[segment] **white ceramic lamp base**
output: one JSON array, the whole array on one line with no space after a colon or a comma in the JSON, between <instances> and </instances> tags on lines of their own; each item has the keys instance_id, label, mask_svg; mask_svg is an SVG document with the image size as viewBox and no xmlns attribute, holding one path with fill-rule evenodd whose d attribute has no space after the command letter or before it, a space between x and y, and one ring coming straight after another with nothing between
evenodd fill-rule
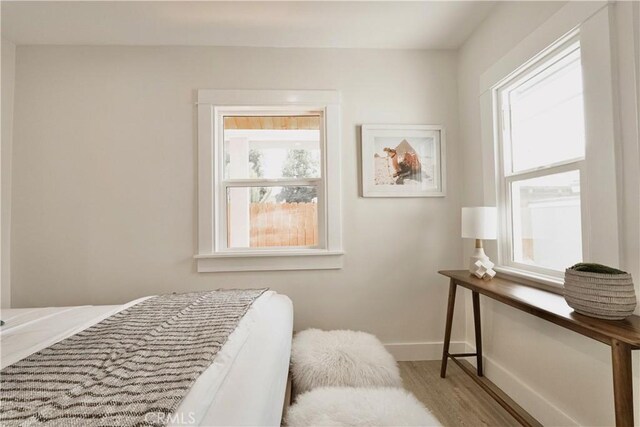
<instances>
[{"instance_id":1,"label":"white ceramic lamp base","mask_svg":"<svg viewBox=\"0 0 640 427\"><path fill-rule=\"evenodd\" d=\"M489 258L485 253L482 247L478 248L476 247L473 254L472 255L469 260L469 270L473 275L477 269L476 263L477 261L481 261L482 263L491 262Z\"/></svg>"},{"instance_id":2,"label":"white ceramic lamp base","mask_svg":"<svg viewBox=\"0 0 640 427\"><path fill-rule=\"evenodd\" d=\"M493 263L485 253L483 249L481 240L476 240L476 246L473 254L470 258L469 269L470 273L479 278L485 279L489 279L493 278L496 274L493 268L495 264Z\"/></svg>"}]
</instances>

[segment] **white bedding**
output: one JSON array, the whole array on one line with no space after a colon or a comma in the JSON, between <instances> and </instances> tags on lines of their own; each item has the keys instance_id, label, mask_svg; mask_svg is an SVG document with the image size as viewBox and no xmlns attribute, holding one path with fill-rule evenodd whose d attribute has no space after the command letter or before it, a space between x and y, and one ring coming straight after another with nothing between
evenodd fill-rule
<instances>
[{"instance_id":1,"label":"white bedding","mask_svg":"<svg viewBox=\"0 0 640 427\"><path fill-rule=\"evenodd\" d=\"M196 381L174 414L173 425L232 426L269 426L280 425L289 363L293 318L292 302L285 296L268 291L257 299L217 355L213 363ZM7 366L33 353L80 331L144 299L142 298L121 306L90 306L24 309L1 309L1 317L6 323L0 330L0 368Z\"/></svg>"}]
</instances>

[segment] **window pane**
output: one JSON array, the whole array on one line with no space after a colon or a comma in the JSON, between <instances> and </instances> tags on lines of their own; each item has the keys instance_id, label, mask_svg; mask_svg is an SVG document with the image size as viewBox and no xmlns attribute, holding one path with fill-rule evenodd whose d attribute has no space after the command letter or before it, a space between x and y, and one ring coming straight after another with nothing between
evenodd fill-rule
<instances>
[{"instance_id":1,"label":"window pane","mask_svg":"<svg viewBox=\"0 0 640 427\"><path fill-rule=\"evenodd\" d=\"M227 239L229 248L287 247L304 246L318 246L318 221L317 188L313 186L294 186L264 187L236 187L228 188L227 195L228 200Z\"/></svg>"},{"instance_id":2,"label":"window pane","mask_svg":"<svg viewBox=\"0 0 640 427\"><path fill-rule=\"evenodd\" d=\"M514 172L530 169L567 160L584 157L585 143L582 77L579 48L572 53L516 87L505 92L510 113L512 168Z\"/></svg>"},{"instance_id":3,"label":"window pane","mask_svg":"<svg viewBox=\"0 0 640 427\"><path fill-rule=\"evenodd\" d=\"M224 116L224 148L225 162L224 173L225 179L247 179L264 178L268 179L287 178L320 178L320 115L300 116Z\"/></svg>"},{"instance_id":4,"label":"window pane","mask_svg":"<svg viewBox=\"0 0 640 427\"><path fill-rule=\"evenodd\" d=\"M580 176L578 171L572 171L512 183L513 256L513 261L560 271L582 260L580 185Z\"/></svg>"}]
</instances>

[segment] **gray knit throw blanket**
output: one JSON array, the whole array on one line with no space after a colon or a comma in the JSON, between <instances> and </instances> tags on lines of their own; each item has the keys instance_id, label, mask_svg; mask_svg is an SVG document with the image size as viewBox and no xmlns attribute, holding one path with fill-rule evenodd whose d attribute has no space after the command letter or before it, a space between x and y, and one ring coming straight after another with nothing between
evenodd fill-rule
<instances>
[{"instance_id":1,"label":"gray knit throw blanket","mask_svg":"<svg viewBox=\"0 0 640 427\"><path fill-rule=\"evenodd\" d=\"M103 426L165 425L200 374L207 369L251 305L266 289L253 290L222 290L157 296L143 301L106 319L83 331L38 352L0 371L0 425ZM191 419L184 417L181 421L185 422Z\"/></svg>"}]
</instances>

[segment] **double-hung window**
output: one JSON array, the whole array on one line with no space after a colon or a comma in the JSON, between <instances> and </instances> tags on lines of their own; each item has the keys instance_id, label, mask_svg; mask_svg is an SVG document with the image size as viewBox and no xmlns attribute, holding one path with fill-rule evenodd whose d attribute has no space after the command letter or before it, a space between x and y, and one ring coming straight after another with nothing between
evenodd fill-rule
<instances>
[{"instance_id":1,"label":"double-hung window","mask_svg":"<svg viewBox=\"0 0 640 427\"><path fill-rule=\"evenodd\" d=\"M580 43L578 37L572 37L554 48L540 59L528 65L501 83L496 89L498 152L498 202L501 227L499 247L501 265L515 269L559 278L566 268L584 259L583 238L583 211L585 207L585 122Z\"/></svg>"},{"instance_id":2,"label":"double-hung window","mask_svg":"<svg viewBox=\"0 0 640 427\"><path fill-rule=\"evenodd\" d=\"M199 238L198 271L225 271L341 268L340 189L339 99L337 92L325 91L199 91Z\"/></svg>"},{"instance_id":3,"label":"double-hung window","mask_svg":"<svg viewBox=\"0 0 640 427\"><path fill-rule=\"evenodd\" d=\"M219 192L220 220L220 247L232 250L279 248L324 248L324 217L317 212L323 212L325 175L322 166L324 116L322 110L276 111L241 110L229 108L218 111L217 122L222 124L219 130L220 136L219 168L223 171Z\"/></svg>"},{"instance_id":4,"label":"double-hung window","mask_svg":"<svg viewBox=\"0 0 640 427\"><path fill-rule=\"evenodd\" d=\"M567 4L559 11L556 20L549 20L480 75L480 100L484 204L498 206L498 255L495 269L499 272L523 277L545 285L561 286L565 269L578 262L594 262L620 267L619 198L617 158L618 150L615 75L615 54L612 43L611 6L587 2Z\"/></svg>"}]
</instances>

